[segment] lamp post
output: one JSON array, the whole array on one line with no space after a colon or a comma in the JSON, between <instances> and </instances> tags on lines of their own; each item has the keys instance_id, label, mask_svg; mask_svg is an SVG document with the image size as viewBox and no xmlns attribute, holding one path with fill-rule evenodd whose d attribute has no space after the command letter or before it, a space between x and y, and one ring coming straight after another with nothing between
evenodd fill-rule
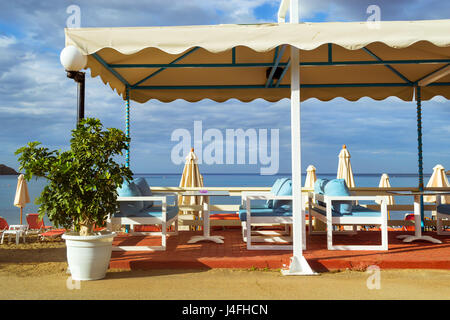
<instances>
[{"instance_id":1,"label":"lamp post","mask_svg":"<svg viewBox=\"0 0 450 320\"><path fill-rule=\"evenodd\" d=\"M61 51L60 58L61 63L65 69L67 73L67 77L72 79L76 82L78 86L77 103L77 126L80 120L84 118L85 92L85 73L80 71L86 66L87 61L87 57L80 52L76 47L72 46L67 46Z\"/></svg>"}]
</instances>

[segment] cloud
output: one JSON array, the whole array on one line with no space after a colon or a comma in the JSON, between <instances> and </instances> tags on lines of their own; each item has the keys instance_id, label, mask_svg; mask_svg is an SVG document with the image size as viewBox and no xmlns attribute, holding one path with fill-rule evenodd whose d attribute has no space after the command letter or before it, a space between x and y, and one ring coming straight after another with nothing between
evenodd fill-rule
<instances>
[{"instance_id":1,"label":"cloud","mask_svg":"<svg viewBox=\"0 0 450 320\"><path fill-rule=\"evenodd\" d=\"M302 1L299 8L300 16L303 21L307 21L319 15L329 21L366 21L371 14L367 12L367 8L372 5L376 5L380 8L381 14L381 20L415 20L438 19L447 19L450 8L450 4L448 1L428 0L380 0L376 1L370 0L317 0L315 1Z\"/></svg>"},{"instance_id":2,"label":"cloud","mask_svg":"<svg viewBox=\"0 0 450 320\"><path fill-rule=\"evenodd\" d=\"M0 13L0 142L0 162L18 168L17 159L13 154L16 149L30 141L38 140L51 149L67 148L71 130L76 124L76 84L68 78L59 62L59 53L64 44L64 28L68 15L65 8L75 3L81 8L81 27L147 26L275 22L279 1L259 0L194 0L190 1L172 0L134 1L102 0L92 1L30 0L2 1ZM347 144L352 155L355 172L375 172L382 171L415 172L417 164L416 116L414 103L405 103L396 98L378 102L366 98L354 103L339 99L328 102L309 100L302 104L302 167L313 163L321 173L334 172L337 167L337 156L343 143ZM180 172L182 168L171 163L170 153L174 143L170 141L171 132L179 127L193 131L194 121L202 120L204 130L215 127L224 133L226 129L271 128L280 129L280 172L290 172L290 104L287 98L273 104L259 99L247 104L233 99L222 104L207 100L192 104L181 100L167 104L156 101L140 104L131 102L131 161L134 172ZM425 103L423 113L425 166L431 168L437 161L450 168L450 157L439 152L448 140L449 129L446 121L449 115L448 101L441 97ZM97 78L91 78L88 70L86 84L86 116L100 118L106 127L125 128L125 109L123 101ZM366 8L374 1L358 0L324 0L320 1L300 1L301 20L360 21L367 19ZM434 19L445 18L450 9L448 1L376 1L381 8L382 20ZM205 172L260 172L257 166L205 166Z\"/></svg>"}]
</instances>

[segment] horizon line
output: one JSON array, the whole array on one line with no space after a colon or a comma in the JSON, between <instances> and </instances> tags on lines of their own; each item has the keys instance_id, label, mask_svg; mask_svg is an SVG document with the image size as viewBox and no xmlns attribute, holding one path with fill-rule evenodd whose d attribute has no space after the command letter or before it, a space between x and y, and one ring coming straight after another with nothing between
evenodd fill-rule
<instances>
[{"instance_id":1,"label":"horizon line","mask_svg":"<svg viewBox=\"0 0 450 320\"><path fill-rule=\"evenodd\" d=\"M259 173L200 173L203 175L251 175L266 176ZM134 175L182 175L182 173L170 173L164 172L166 173L134 173ZM381 175L387 172L382 172L384 173L356 173L352 174L355 176L362 175ZM386 173L389 175L418 175L418 173ZM271 175L267 175L267 176L288 175L292 175L292 173L276 173L278 174ZM317 173L316 171L316 174L323 175L336 175L336 173ZM430 175L433 173L422 173L425 175ZM302 175L307 173L303 172Z\"/></svg>"}]
</instances>

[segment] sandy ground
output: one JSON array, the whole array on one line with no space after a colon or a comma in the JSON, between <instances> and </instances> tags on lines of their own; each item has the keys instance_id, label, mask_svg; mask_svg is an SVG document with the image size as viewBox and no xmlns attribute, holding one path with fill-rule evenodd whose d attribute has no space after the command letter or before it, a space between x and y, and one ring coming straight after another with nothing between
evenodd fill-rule
<instances>
[{"instance_id":1,"label":"sandy ground","mask_svg":"<svg viewBox=\"0 0 450 320\"><path fill-rule=\"evenodd\" d=\"M106 299L149 299L192 300L203 299L226 300L266 299L270 300L299 299L437 299L450 299L450 270L383 270L378 274L365 272L347 271L323 273L316 276L282 276L278 270L238 270L234 269L184 270L177 269L165 270L132 271L120 270L109 270L105 279L94 281L72 282L66 271L67 267L64 241L55 241L42 243L28 238L28 244L4 244L0 246L0 299L81 299L85 300Z\"/></svg>"}]
</instances>

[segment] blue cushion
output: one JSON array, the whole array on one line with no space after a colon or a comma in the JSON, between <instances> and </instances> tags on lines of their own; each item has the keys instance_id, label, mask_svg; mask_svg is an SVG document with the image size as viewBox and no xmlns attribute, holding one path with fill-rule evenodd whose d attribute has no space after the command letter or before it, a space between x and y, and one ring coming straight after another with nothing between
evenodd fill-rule
<instances>
[{"instance_id":1,"label":"blue cushion","mask_svg":"<svg viewBox=\"0 0 450 320\"><path fill-rule=\"evenodd\" d=\"M129 197L142 196L141 192L134 182L127 183L129 182L124 181L121 188L117 188L118 196L123 197ZM140 211L144 208L143 201L119 201L120 211L128 214L132 214L136 213Z\"/></svg>"},{"instance_id":2,"label":"blue cushion","mask_svg":"<svg viewBox=\"0 0 450 320\"><path fill-rule=\"evenodd\" d=\"M450 204L442 204L438 206L437 205L437 210L440 214L441 213L445 214L450 215Z\"/></svg>"},{"instance_id":3,"label":"blue cushion","mask_svg":"<svg viewBox=\"0 0 450 320\"><path fill-rule=\"evenodd\" d=\"M141 210L142 211L131 213L122 211L114 214L114 217L139 217L141 218L150 217L162 219L162 212L161 207L157 206L153 206L149 208ZM170 220L175 217L178 213L180 209L176 206L168 206L167 208L166 217L166 221Z\"/></svg>"},{"instance_id":4,"label":"blue cushion","mask_svg":"<svg viewBox=\"0 0 450 320\"><path fill-rule=\"evenodd\" d=\"M291 196L292 194L292 180L288 178L284 178L276 194L274 195L283 196ZM292 210L292 200L273 200L273 208L276 209L281 207L287 210Z\"/></svg>"},{"instance_id":5,"label":"blue cushion","mask_svg":"<svg viewBox=\"0 0 450 320\"><path fill-rule=\"evenodd\" d=\"M359 205L356 205L352 207L352 212L350 213L343 213L335 211L333 207L332 212L332 216L335 217L343 217L347 216L354 217L377 217L381 216L381 212L370 209ZM319 208L314 208L314 212L315 211L325 216L326 212L323 210Z\"/></svg>"},{"instance_id":6,"label":"blue cushion","mask_svg":"<svg viewBox=\"0 0 450 320\"><path fill-rule=\"evenodd\" d=\"M346 184L344 179L334 179L325 184L324 190L324 194L327 196L352 196ZM334 211L344 214L352 214L352 201L333 201L332 203Z\"/></svg>"},{"instance_id":7,"label":"blue cushion","mask_svg":"<svg viewBox=\"0 0 450 320\"><path fill-rule=\"evenodd\" d=\"M314 193L319 194L324 194L324 189L325 185L330 181L327 179L318 179L315 181L314 188Z\"/></svg>"},{"instance_id":8,"label":"blue cushion","mask_svg":"<svg viewBox=\"0 0 450 320\"><path fill-rule=\"evenodd\" d=\"M317 179L314 185L314 193L324 195L324 191L325 185L330 181L327 179ZM326 205L324 202L317 200L317 203L322 206L325 207Z\"/></svg>"},{"instance_id":9,"label":"blue cushion","mask_svg":"<svg viewBox=\"0 0 450 320\"><path fill-rule=\"evenodd\" d=\"M251 216L254 217L287 217L292 216L292 210L285 210L282 208L275 209L271 208L267 208L253 209L252 207L251 212ZM239 210L239 217L241 221L246 221L246 215L247 213L245 208Z\"/></svg>"},{"instance_id":10,"label":"blue cushion","mask_svg":"<svg viewBox=\"0 0 450 320\"><path fill-rule=\"evenodd\" d=\"M143 197L144 196L152 196L152 193L150 188L145 178L140 177L140 178L134 180L135 185L136 184L140 191ZM143 201L143 204L144 208L148 208L152 207L153 203L153 201Z\"/></svg>"},{"instance_id":11,"label":"blue cushion","mask_svg":"<svg viewBox=\"0 0 450 320\"><path fill-rule=\"evenodd\" d=\"M288 178L278 178L274 183L270 191L271 194L275 195L278 191L283 182L284 181ZM272 208L273 206L273 200L267 200L266 204L267 208Z\"/></svg>"}]
</instances>

